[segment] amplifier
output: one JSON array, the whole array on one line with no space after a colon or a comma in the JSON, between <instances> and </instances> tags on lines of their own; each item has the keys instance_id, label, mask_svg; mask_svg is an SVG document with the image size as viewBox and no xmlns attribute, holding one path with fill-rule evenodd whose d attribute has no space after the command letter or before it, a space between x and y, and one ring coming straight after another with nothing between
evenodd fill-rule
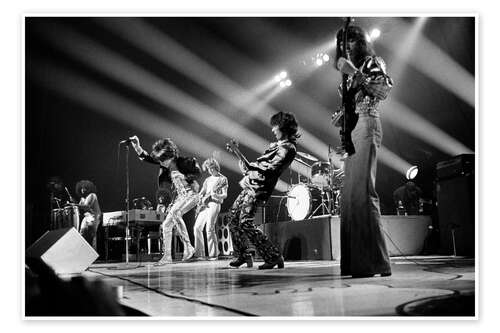
<instances>
[{"instance_id":1,"label":"amplifier","mask_svg":"<svg viewBox=\"0 0 500 333\"><path fill-rule=\"evenodd\" d=\"M474 154L462 154L456 156L449 160L445 161L438 162L436 165L436 174L438 179L443 179L456 177L468 175L474 173Z\"/></svg>"}]
</instances>

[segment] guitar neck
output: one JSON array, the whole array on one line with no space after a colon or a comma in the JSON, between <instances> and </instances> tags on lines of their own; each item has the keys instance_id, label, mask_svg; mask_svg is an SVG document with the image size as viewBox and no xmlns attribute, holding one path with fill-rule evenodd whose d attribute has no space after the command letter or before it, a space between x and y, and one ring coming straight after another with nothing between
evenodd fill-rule
<instances>
[{"instance_id":1,"label":"guitar neck","mask_svg":"<svg viewBox=\"0 0 500 333\"><path fill-rule=\"evenodd\" d=\"M233 149L234 153L236 154L240 161L241 161L246 165L244 166L249 167L250 164L246 158L240 151L240 150L236 148L237 149Z\"/></svg>"}]
</instances>

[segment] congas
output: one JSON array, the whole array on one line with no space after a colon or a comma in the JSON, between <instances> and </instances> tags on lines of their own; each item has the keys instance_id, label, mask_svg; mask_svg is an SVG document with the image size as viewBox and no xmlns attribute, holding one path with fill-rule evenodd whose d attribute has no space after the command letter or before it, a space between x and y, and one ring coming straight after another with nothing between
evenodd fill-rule
<instances>
[{"instance_id":1,"label":"congas","mask_svg":"<svg viewBox=\"0 0 500 333\"><path fill-rule=\"evenodd\" d=\"M56 209L52 209L51 213L50 224L50 229L53 230L61 228L62 223L62 219L64 210L63 208L58 208Z\"/></svg>"},{"instance_id":2,"label":"congas","mask_svg":"<svg viewBox=\"0 0 500 333\"><path fill-rule=\"evenodd\" d=\"M331 167L329 162L317 162L312 165L311 170L311 182L316 185L323 186L328 186L329 184L330 170Z\"/></svg>"},{"instance_id":3,"label":"congas","mask_svg":"<svg viewBox=\"0 0 500 333\"><path fill-rule=\"evenodd\" d=\"M316 208L321 204L321 192L318 188L304 184L296 184L288 193L287 204L287 208L289 215L293 221L302 220L306 218L313 213Z\"/></svg>"},{"instance_id":4,"label":"congas","mask_svg":"<svg viewBox=\"0 0 500 333\"><path fill-rule=\"evenodd\" d=\"M79 215L79 210L77 205L68 205L70 206L65 206L62 213L62 226L60 227L74 227L78 232L79 230L79 224L80 220Z\"/></svg>"}]
</instances>

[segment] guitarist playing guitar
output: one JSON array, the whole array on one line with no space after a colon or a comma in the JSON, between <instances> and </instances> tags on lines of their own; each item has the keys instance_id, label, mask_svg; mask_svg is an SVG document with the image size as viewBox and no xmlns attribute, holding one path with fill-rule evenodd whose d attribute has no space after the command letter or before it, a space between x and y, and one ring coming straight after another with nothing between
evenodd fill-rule
<instances>
[{"instance_id":1,"label":"guitarist playing guitar","mask_svg":"<svg viewBox=\"0 0 500 333\"><path fill-rule=\"evenodd\" d=\"M220 173L220 167L218 162L213 156L204 161L202 165L202 169L211 175L205 179L199 195L200 198L196 212L196 221L194 226L195 246L195 256L198 260L202 260L205 256L205 245L203 235L203 230L206 224L206 230L209 256L207 260L217 260L217 239L215 227L216 221L221 208L221 204L227 196L228 184L227 178Z\"/></svg>"},{"instance_id":2,"label":"guitarist playing guitar","mask_svg":"<svg viewBox=\"0 0 500 333\"><path fill-rule=\"evenodd\" d=\"M270 147L254 162L250 163L240 151L236 142L232 139L227 145L227 149L236 154L240 161L239 165L244 176L240 183L242 190L230 209L228 218L236 259L229 264L233 267L239 267L246 262L248 268L253 266L252 256L249 252L248 240L255 245L257 251L265 262L259 269L273 269L277 264L278 268L284 268L284 260L278 248L260 230L256 228L253 222L257 206L265 203L269 198L281 174L292 162L296 154L296 142L299 136L297 122L293 114L280 112L272 116L270 122L272 130L278 141L271 143Z\"/></svg>"},{"instance_id":3,"label":"guitarist playing guitar","mask_svg":"<svg viewBox=\"0 0 500 333\"><path fill-rule=\"evenodd\" d=\"M353 86L349 90L349 73L342 72L342 83L339 91L342 98L342 103L341 107L332 117L332 122L335 126L340 127L341 146L339 150L344 154L351 155L355 153L355 149L351 137L351 133L355 126L358 120L358 116L355 112L355 107L354 96L356 91ZM339 59L344 59L349 60L349 54L347 51L347 34L348 28L353 19L350 17L345 18L345 24L343 30L341 30L342 38L337 40L337 54L341 57L337 57L336 65L339 70Z\"/></svg>"},{"instance_id":4,"label":"guitarist playing guitar","mask_svg":"<svg viewBox=\"0 0 500 333\"><path fill-rule=\"evenodd\" d=\"M377 155L382 139L382 128L379 107L382 100L386 99L393 84L392 79L387 75L385 62L374 51L365 31L357 26L349 25L351 20L347 19L344 28L337 31L337 50L335 66L342 74L342 110L332 117L333 122L341 128L342 145L345 151L343 186L341 190L340 215L341 219L341 275L350 275L354 277L371 277L377 274L384 276L391 275L390 262L381 226L379 198L375 188L377 165Z\"/></svg>"}]
</instances>

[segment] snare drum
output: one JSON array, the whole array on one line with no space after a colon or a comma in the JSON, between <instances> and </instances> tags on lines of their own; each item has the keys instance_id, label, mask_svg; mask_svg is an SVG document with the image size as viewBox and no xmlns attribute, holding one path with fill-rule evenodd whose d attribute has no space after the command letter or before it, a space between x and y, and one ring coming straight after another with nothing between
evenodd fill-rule
<instances>
[{"instance_id":1,"label":"snare drum","mask_svg":"<svg viewBox=\"0 0 500 333\"><path fill-rule=\"evenodd\" d=\"M291 219L295 221L304 219L311 215L314 211L321 203L321 190L316 187L304 184L297 184L288 192L287 205L288 212Z\"/></svg>"},{"instance_id":2,"label":"snare drum","mask_svg":"<svg viewBox=\"0 0 500 333\"><path fill-rule=\"evenodd\" d=\"M328 186L329 184L329 180L331 167L329 162L317 162L312 165L311 170L311 182L316 185L323 186Z\"/></svg>"}]
</instances>

